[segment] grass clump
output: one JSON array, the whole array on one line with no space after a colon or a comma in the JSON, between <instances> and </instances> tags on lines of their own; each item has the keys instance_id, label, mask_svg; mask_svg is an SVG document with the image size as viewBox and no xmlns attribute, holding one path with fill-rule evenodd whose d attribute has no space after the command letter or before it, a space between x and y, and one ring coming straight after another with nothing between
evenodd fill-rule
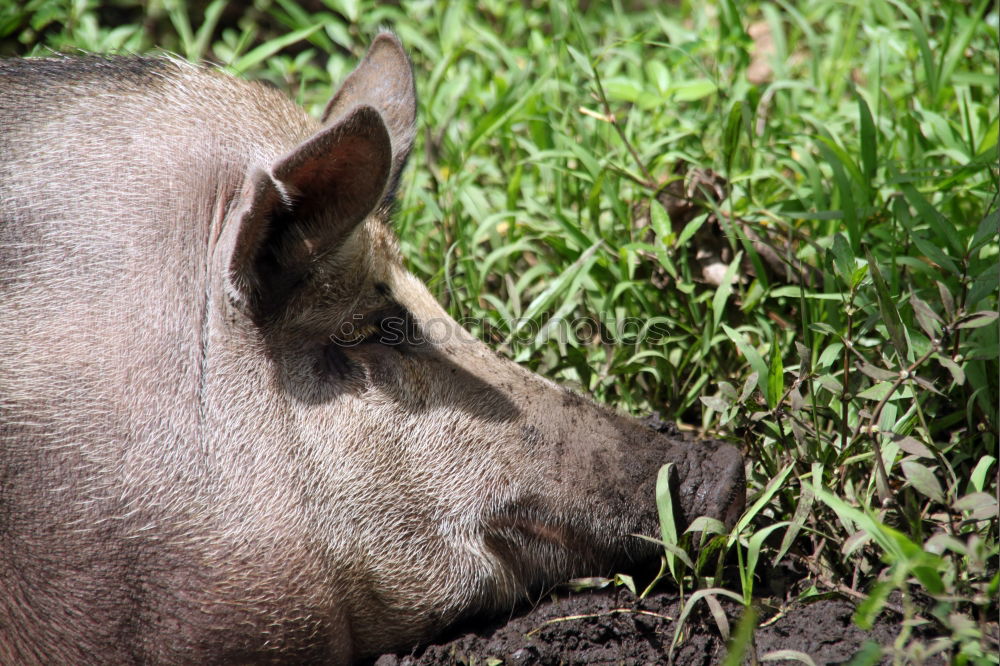
<instances>
[{"instance_id":1,"label":"grass clump","mask_svg":"<svg viewBox=\"0 0 1000 666\"><path fill-rule=\"evenodd\" d=\"M272 82L317 113L380 26L392 25L413 54L422 109L418 161L406 174L397 222L407 259L456 318L518 362L632 412L657 411L703 432L740 442L749 456L750 507L732 532L718 535L704 524L697 562L672 545L671 570L679 583L704 589L722 584L717 565L737 551L739 598L749 605L760 596L758 568L793 566L803 577L771 605L834 592L860 601L856 622L864 628L888 603L905 617L893 654L901 660L943 651L956 663L997 663L998 525L998 239L998 12L990 1L919 0L642 3L529 3L410 0L384 5L361 0L258 0L243 10L224 3L34 0L0 9L0 53L11 55L78 48L104 52L164 48ZM940 637L928 644L911 630L922 623Z\"/></svg>"}]
</instances>

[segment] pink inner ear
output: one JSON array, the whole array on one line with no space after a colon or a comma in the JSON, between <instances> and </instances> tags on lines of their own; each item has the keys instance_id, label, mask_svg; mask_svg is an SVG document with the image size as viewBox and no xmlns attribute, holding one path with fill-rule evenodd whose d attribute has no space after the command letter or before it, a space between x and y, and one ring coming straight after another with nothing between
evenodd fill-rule
<instances>
[{"instance_id":1,"label":"pink inner ear","mask_svg":"<svg viewBox=\"0 0 1000 666\"><path fill-rule=\"evenodd\" d=\"M316 156L303 162L288 179L289 184L298 190L300 211L304 214L318 212L322 207L330 210L337 216L352 215L352 209L366 201L377 203L384 183L380 181L377 165L378 158L369 139L361 137L344 137L330 154Z\"/></svg>"},{"instance_id":2,"label":"pink inner ear","mask_svg":"<svg viewBox=\"0 0 1000 666\"><path fill-rule=\"evenodd\" d=\"M392 158L391 142L380 114L372 107L362 106L334 126L326 128L300 146L280 162L274 169L275 178L289 185L296 195L294 207L299 218L322 215L335 227L356 224L379 205L386 187Z\"/></svg>"}]
</instances>

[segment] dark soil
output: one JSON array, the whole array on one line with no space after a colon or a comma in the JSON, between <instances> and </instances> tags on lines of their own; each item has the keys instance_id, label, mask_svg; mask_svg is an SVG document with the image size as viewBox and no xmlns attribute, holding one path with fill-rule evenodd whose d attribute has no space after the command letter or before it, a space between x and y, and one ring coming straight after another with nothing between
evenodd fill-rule
<instances>
[{"instance_id":1,"label":"dark soil","mask_svg":"<svg viewBox=\"0 0 1000 666\"><path fill-rule=\"evenodd\" d=\"M526 613L503 622L486 623L457 630L441 642L405 655L382 655L375 666L454 665L505 665L616 664L631 665L666 664L681 610L676 594L655 594L640 602L627 590L607 593L581 593L545 601ZM872 656L858 663L878 663L876 647L891 645L900 631L900 618L887 610L868 633L853 624L854 605L840 598L826 598L807 603L797 603L783 610L760 606L755 634L756 655L760 659L777 650L794 650L808 655L816 665L850 663L863 650ZM698 601L685 622L673 658L675 665L719 664L728 653L718 625L705 601ZM719 599L728 618L729 630L734 632L740 616L739 605ZM803 663L796 661L768 661L768 663Z\"/></svg>"}]
</instances>

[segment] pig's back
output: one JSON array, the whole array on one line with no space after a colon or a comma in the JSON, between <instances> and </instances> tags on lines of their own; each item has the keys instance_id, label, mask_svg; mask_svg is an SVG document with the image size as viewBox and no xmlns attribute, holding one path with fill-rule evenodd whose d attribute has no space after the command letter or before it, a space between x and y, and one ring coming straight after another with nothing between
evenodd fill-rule
<instances>
[{"instance_id":1,"label":"pig's back","mask_svg":"<svg viewBox=\"0 0 1000 666\"><path fill-rule=\"evenodd\" d=\"M88 58L0 62L0 546L0 663L127 661L178 661L177 654L196 655L188 640L205 640L204 633L187 635L197 623L212 625L217 645L243 645L231 622L253 622L230 604L225 622L208 602L226 606L225 585L246 596L247 582L219 581L230 561L241 561L222 544L209 541L217 501L199 409L199 379L212 225L235 199L248 169L267 166L316 125L278 92L168 60ZM40 651L12 653L4 635L13 633ZM145 643L151 625L177 629L170 639ZM201 572L186 565L205 562Z\"/></svg>"},{"instance_id":2,"label":"pig's back","mask_svg":"<svg viewBox=\"0 0 1000 666\"><path fill-rule=\"evenodd\" d=\"M104 434L132 414L170 407L173 423L184 423L177 415L190 407L196 376L212 225L237 195L247 169L266 165L308 130L309 120L279 93L173 60L95 57L0 61L0 296L0 397L7 412L24 405L35 421L50 406L58 404L53 420L72 418L79 424L100 424ZM137 425L123 422L120 427L135 435Z\"/></svg>"},{"instance_id":3,"label":"pig's back","mask_svg":"<svg viewBox=\"0 0 1000 666\"><path fill-rule=\"evenodd\" d=\"M249 168L267 168L275 158L313 131L316 124L278 91L178 61L156 58L90 56L81 58L0 60L0 222L0 269L17 264L0 278L17 278L18 266L39 257L26 244L66 247L83 261L89 253L94 269L134 270L131 264L138 257L138 270L147 273L152 249L174 262L182 253L196 254L206 238L213 213L204 208L221 198L233 197Z\"/></svg>"},{"instance_id":4,"label":"pig's back","mask_svg":"<svg viewBox=\"0 0 1000 666\"><path fill-rule=\"evenodd\" d=\"M0 398L14 399L63 381L89 398L129 385L130 399L163 391L172 380L182 392L196 361L213 229L238 194L248 170L266 167L317 125L277 91L173 60L95 57L0 61L0 350Z\"/></svg>"}]
</instances>

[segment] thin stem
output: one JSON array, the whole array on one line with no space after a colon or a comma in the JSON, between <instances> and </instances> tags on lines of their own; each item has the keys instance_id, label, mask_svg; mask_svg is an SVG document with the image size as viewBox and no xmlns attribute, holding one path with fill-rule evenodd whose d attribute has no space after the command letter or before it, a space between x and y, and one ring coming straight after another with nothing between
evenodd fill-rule
<instances>
[{"instance_id":1,"label":"thin stem","mask_svg":"<svg viewBox=\"0 0 1000 666\"><path fill-rule=\"evenodd\" d=\"M873 412L869 420L868 432L871 436L875 457L877 480L876 484L880 499L883 505L890 501L888 480L880 445L879 440L879 434L875 432L881 413L891 397L901 385L912 377L915 370L929 359L938 351L938 345L932 345L931 349L904 370L900 371L899 375L886 394L880 401ZM860 437L861 431L861 424L860 419L852 436L852 443Z\"/></svg>"},{"instance_id":2,"label":"thin stem","mask_svg":"<svg viewBox=\"0 0 1000 666\"><path fill-rule=\"evenodd\" d=\"M844 340L842 392L841 398L842 406L842 415L840 424L841 444L842 450L848 446L848 413L850 400L849 385L850 355L853 348L852 334L855 290L853 286L850 291L849 300L847 308L847 325Z\"/></svg>"},{"instance_id":3,"label":"thin stem","mask_svg":"<svg viewBox=\"0 0 1000 666\"><path fill-rule=\"evenodd\" d=\"M598 93L598 97L605 114L606 120L611 124L630 153L637 166L646 180L645 187L651 189L655 189L655 181L633 145L627 138L615 115L612 111L596 68L592 63L591 67Z\"/></svg>"}]
</instances>

